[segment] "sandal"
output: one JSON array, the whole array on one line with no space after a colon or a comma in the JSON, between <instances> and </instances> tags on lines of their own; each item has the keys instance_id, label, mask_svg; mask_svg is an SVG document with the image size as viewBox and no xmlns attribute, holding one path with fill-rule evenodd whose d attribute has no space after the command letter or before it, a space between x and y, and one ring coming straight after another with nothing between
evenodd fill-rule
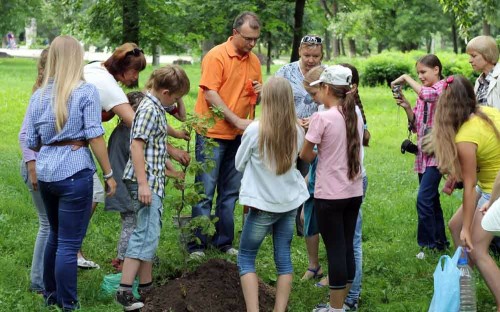
<instances>
[{"instance_id":1,"label":"sandal","mask_svg":"<svg viewBox=\"0 0 500 312\"><path fill-rule=\"evenodd\" d=\"M321 265L319 265L316 269L310 268L308 268L301 279L301 280L305 280L322 278L323 276L323 272L320 273L319 271L321 270ZM311 272L312 274L312 275L310 274Z\"/></svg>"},{"instance_id":2,"label":"sandal","mask_svg":"<svg viewBox=\"0 0 500 312\"><path fill-rule=\"evenodd\" d=\"M328 276L324 278L315 284L316 287L320 288L329 286Z\"/></svg>"},{"instance_id":3,"label":"sandal","mask_svg":"<svg viewBox=\"0 0 500 312\"><path fill-rule=\"evenodd\" d=\"M84 258L78 258L77 260L77 264L78 268L83 269L99 269L100 267L99 265L92 261Z\"/></svg>"}]
</instances>

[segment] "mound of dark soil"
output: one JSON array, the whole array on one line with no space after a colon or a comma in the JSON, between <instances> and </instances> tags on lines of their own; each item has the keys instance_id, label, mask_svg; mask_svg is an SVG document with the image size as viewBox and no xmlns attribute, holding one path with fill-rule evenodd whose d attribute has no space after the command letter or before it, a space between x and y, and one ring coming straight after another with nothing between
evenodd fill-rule
<instances>
[{"instance_id":1,"label":"mound of dark soil","mask_svg":"<svg viewBox=\"0 0 500 312\"><path fill-rule=\"evenodd\" d=\"M219 259L212 259L199 266L197 270L182 277L170 281L166 284L155 288L146 298L145 307L141 310L144 312L196 312L200 311L215 312L242 311L246 310L245 303L242 291L237 267L235 264ZM275 292L274 288L259 280L259 299L260 311L272 311L274 306Z\"/></svg>"}]
</instances>

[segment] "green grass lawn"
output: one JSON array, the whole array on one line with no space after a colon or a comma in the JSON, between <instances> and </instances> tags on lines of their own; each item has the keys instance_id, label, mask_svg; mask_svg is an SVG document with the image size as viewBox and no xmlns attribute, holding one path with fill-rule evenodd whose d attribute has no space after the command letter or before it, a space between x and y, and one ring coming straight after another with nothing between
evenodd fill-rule
<instances>
[{"instance_id":1,"label":"green grass lawn","mask_svg":"<svg viewBox=\"0 0 500 312\"><path fill-rule=\"evenodd\" d=\"M359 311L427 311L433 292L433 273L440 254L430 254L423 260L418 260L414 257L419 250L416 240L417 215L415 205L418 183L417 177L413 170L413 155L402 155L399 151L400 143L406 136L406 118L403 111L398 111L389 88L361 88L360 92L372 137L371 146L365 150L365 163L369 183L366 200L363 206L363 289ZM27 189L18 173L21 156L17 138L36 74L36 61L25 59L0 59L0 234L0 311L46 311L41 297L29 292L29 271L33 247L38 225L37 216ZM87 256L101 265L101 270L79 271L78 282L82 311L121 311L120 306L114 303L112 298L103 296L99 290L104 275L113 272L109 261L116 256L116 243L120 229L119 215L115 213L106 213L100 205L90 223L83 247ZM307 266L307 256L303 240L295 236L292 248L292 259L296 273L290 300L290 311L309 311L318 303L326 300L327 290L313 287L313 282L301 282L300 278ZM155 270L156 281L161 282L185 269L192 269L195 264L190 264L186 267L178 245L178 234L170 220L173 213L168 208L168 195L165 202L164 226L158 253L160 264ZM264 242L257 259L258 275L272 285L276 279L272 252L272 240L268 237ZM481 277L477 273L478 311L495 311L495 302ZM198 64L185 67L191 81L191 91L185 100L191 112L195 101L200 74ZM446 221L450 218L460 203L461 193L441 197ZM235 210L237 231L241 230L241 207ZM145 82L152 68L148 67L140 76L141 86ZM111 120L105 126L108 137L116 122ZM321 246L321 264L327 265L325 251ZM215 253L209 256L226 257ZM169 119L176 126L180 125Z\"/></svg>"}]
</instances>

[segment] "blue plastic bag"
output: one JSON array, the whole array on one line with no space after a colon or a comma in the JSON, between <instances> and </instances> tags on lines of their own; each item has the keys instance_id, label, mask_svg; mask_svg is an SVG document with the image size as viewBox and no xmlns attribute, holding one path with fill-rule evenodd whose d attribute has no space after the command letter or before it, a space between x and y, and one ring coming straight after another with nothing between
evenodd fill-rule
<instances>
[{"instance_id":1,"label":"blue plastic bag","mask_svg":"<svg viewBox=\"0 0 500 312\"><path fill-rule=\"evenodd\" d=\"M462 247L458 247L452 259L447 255L441 256L439 260L433 275L434 277L434 294L430 305L429 312L458 312L460 305L460 271L457 266L457 263L462 251Z\"/></svg>"}]
</instances>

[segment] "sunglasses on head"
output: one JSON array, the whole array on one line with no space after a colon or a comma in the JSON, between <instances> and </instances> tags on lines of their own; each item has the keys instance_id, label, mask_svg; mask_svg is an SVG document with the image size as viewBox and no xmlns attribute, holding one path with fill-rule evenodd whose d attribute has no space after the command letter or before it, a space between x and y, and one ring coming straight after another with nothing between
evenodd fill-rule
<instances>
[{"instance_id":1,"label":"sunglasses on head","mask_svg":"<svg viewBox=\"0 0 500 312\"><path fill-rule=\"evenodd\" d=\"M141 53L144 54L143 50L138 48L134 48L133 50L126 52L125 56L132 55L136 57L140 56Z\"/></svg>"},{"instance_id":2,"label":"sunglasses on head","mask_svg":"<svg viewBox=\"0 0 500 312\"><path fill-rule=\"evenodd\" d=\"M301 44L305 44L318 45L322 44L322 40L320 37L316 36L312 36L306 35L301 40Z\"/></svg>"}]
</instances>

